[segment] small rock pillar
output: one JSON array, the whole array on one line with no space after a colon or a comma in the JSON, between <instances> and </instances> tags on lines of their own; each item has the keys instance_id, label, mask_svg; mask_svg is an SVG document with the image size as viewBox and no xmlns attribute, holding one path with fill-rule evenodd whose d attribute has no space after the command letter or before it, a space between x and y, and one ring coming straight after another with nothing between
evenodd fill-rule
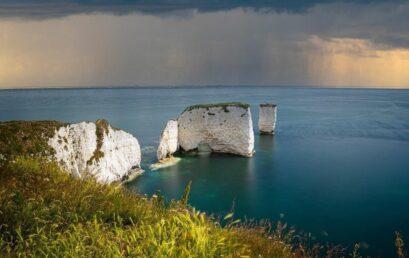
<instances>
[{"instance_id":1,"label":"small rock pillar","mask_svg":"<svg viewBox=\"0 0 409 258\"><path fill-rule=\"evenodd\" d=\"M266 104L260 104L259 107L259 119L258 123L259 129L260 134L274 134L275 130L277 113L277 104L268 103Z\"/></svg>"}]
</instances>

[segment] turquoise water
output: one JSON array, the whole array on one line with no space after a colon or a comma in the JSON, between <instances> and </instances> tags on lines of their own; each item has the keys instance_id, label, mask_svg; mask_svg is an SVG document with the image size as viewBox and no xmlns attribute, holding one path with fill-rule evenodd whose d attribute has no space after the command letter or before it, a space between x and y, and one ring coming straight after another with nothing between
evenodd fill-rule
<instances>
[{"instance_id":1,"label":"turquoise water","mask_svg":"<svg viewBox=\"0 0 409 258\"><path fill-rule=\"evenodd\" d=\"M225 214L235 202L235 213L237 217L280 219L302 231L309 232L323 242L335 242L350 246L356 242L364 242L363 246L369 246L371 254L390 258L394 253L394 230L400 230L409 240L409 90L324 89L285 87L203 87L197 88L175 87L167 88L81 89L0 91L0 121L11 120L52 119L73 122L106 118L114 125L130 132L136 136L142 145L144 174L128 185L137 192L152 194L159 190L169 198L180 198L187 183L192 180L191 204L201 210L217 214ZM155 161L155 153L161 131L168 119L177 117L187 105L222 101L242 101L251 103L254 127L257 133L258 103L273 102L279 104L276 136L255 136L256 155L252 158L217 155L206 157L184 157L178 165L152 172L147 167Z\"/></svg>"}]
</instances>

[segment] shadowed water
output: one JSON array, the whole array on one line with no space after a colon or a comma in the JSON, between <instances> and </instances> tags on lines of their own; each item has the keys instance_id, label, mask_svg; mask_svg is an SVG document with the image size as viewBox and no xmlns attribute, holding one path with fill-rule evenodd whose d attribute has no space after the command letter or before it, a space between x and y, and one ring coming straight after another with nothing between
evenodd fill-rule
<instances>
[{"instance_id":1,"label":"shadowed water","mask_svg":"<svg viewBox=\"0 0 409 258\"><path fill-rule=\"evenodd\" d=\"M73 122L106 118L114 125L134 134L141 143L143 155L143 167L146 171L142 176L129 184L130 188L142 193L152 194L159 190L168 198L181 198L186 183L193 181L190 202L200 210L218 214L225 214L235 202L235 214L239 217L281 219L305 232L310 232L322 242L330 241L350 246L356 242L364 242L363 246L370 246L370 254L391 257L394 253L394 230L400 230L409 240L409 90L324 89L273 87L204 87L197 88L180 87L176 88L148 88L0 91L0 120L39 119L52 119ZM161 131L168 119L177 117L187 105L223 101L243 101L252 104L256 154L252 159L225 155L191 156L184 157L177 165L152 172L147 168L155 161L156 149ZM261 136L257 135L258 103L273 102L279 104L276 136Z\"/></svg>"}]
</instances>

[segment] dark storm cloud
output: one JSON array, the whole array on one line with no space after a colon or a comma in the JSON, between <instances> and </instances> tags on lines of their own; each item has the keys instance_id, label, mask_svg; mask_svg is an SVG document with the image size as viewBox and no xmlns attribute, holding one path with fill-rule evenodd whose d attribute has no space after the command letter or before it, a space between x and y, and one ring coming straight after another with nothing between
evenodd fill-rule
<instances>
[{"instance_id":1,"label":"dark storm cloud","mask_svg":"<svg viewBox=\"0 0 409 258\"><path fill-rule=\"evenodd\" d=\"M310 12L309 19L302 24L298 24L299 31L306 34L317 35L323 38L347 38L366 39L376 44L378 49L401 48L409 48L409 1L398 1L396 2L382 2L375 4L362 4L338 2L337 3L316 5Z\"/></svg>"},{"instance_id":2,"label":"dark storm cloud","mask_svg":"<svg viewBox=\"0 0 409 258\"><path fill-rule=\"evenodd\" d=\"M395 87L408 87L409 81L409 10L409 1L273 1L146 1L75 1L69 0L51 1L0 1L0 87L24 87L142 85L299 85Z\"/></svg>"},{"instance_id":3,"label":"dark storm cloud","mask_svg":"<svg viewBox=\"0 0 409 258\"><path fill-rule=\"evenodd\" d=\"M283 11L292 12L303 12L318 4L341 2L364 4L386 2L403 2L398 0L299 0L295 1L287 0L191 0L123 0L116 1L112 0L20 0L0 0L0 17L14 17L34 19L43 19L61 17L73 14L92 13L98 12L115 14L116 15L123 15L137 12L156 15L179 14L180 11L197 10L200 12L207 12L229 10L239 8L247 8L262 12L267 12L274 11L279 12Z\"/></svg>"},{"instance_id":4,"label":"dark storm cloud","mask_svg":"<svg viewBox=\"0 0 409 258\"><path fill-rule=\"evenodd\" d=\"M314 8L323 9L307 25L303 30L323 37L350 37L368 39L386 48L391 47L409 48L409 35L408 2L403 0L267 0L0 0L0 18L13 18L35 20L43 20L53 18L61 18L71 15L101 13L115 15L126 15L137 13L165 17L169 16L176 17L190 17L196 12L203 13L239 9L254 11L260 14L279 13L306 14ZM372 9L377 9L375 16ZM332 7L339 5L339 9Z\"/></svg>"}]
</instances>

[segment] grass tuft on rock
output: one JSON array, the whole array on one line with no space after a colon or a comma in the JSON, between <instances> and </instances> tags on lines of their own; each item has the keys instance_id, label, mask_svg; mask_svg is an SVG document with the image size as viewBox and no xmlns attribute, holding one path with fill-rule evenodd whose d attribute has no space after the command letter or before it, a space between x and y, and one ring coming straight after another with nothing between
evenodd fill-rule
<instances>
[{"instance_id":1,"label":"grass tuft on rock","mask_svg":"<svg viewBox=\"0 0 409 258\"><path fill-rule=\"evenodd\" d=\"M261 107L276 107L277 105L278 104L270 103L263 103L258 105Z\"/></svg>"},{"instance_id":2,"label":"grass tuft on rock","mask_svg":"<svg viewBox=\"0 0 409 258\"><path fill-rule=\"evenodd\" d=\"M110 125L109 124L107 120L102 119L98 119L95 123L96 127L96 136L97 140L96 149L95 149L93 154L89 160L87 162L88 166L92 164L94 160L98 162L100 158L104 157L104 153L101 150L103 144L104 138L104 133L108 135Z\"/></svg>"},{"instance_id":3,"label":"grass tuft on rock","mask_svg":"<svg viewBox=\"0 0 409 258\"><path fill-rule=\"evenodd\" d=\"M227 107L240 107L244 109L246 109L250 107L250 105L246 103L240 102L227 102L223 103L218 103L202 104L194 105L187 107L184 111L184 112L194 110L192 109L204 108L208 109L210 108L219 107L225 109L223 110L227 110Z\"/></svg>"},{"instance_id":4,"label":"grass tuft on rock","mask_svg":"<svg viewBox=\"0 0 409 258\"><path fill-rule=\"evenodd\" d=\"M39 157L37 158L52 157L55 153L54 149L48 145L48 140L54 136L56 131L61 127L69 125L70 124L56 121L9 121L9 122L0 122L0 165L3 165L18 156ZM100 119L95 122L96 126L96 132L97 144L92 157L86 162L90 166L95 159L97 161L105 155L101 150L104 139L104 133L108 133L109 127L113 130L120 130L110 126L107 120ZM64 137L58 139L59 144L68 143L68 139Z\"/></svg>"},{"instance_id":5,"label":"grass tuft on rock","mask_svg":"<svg viewBox=\"0 0 409 258\"><path fill-rule=\"evenodd\" d=\"M16 156L25 156L48 157L54 154L54 150L48 145L48 139L54 136L57 129L68 124L56 121L11 121L0 123L0 165L1 165L11 160Z\"/></svg>"}]
</instances>

